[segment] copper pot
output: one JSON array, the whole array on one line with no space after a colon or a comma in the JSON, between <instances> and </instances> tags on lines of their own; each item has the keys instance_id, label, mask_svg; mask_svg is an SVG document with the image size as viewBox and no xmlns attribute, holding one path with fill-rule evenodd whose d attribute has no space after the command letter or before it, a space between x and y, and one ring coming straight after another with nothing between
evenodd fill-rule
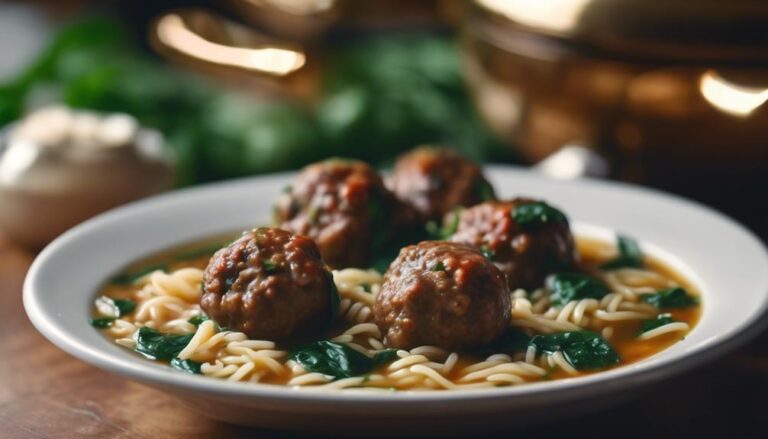
<instances>
[{"instance_id":1,"label":"copper pot","mask_svg":"<svg viewBox=\"0 0 768 439\"><path fill-rule=\"evenodd\" d=\"M416 27L444 25L456 22L464 8L463 0L426 0L417 2L402 0L378 0L362 2L355 0L227 0L220 3L230 11L229 18L201 8L189 8L170 11L157 18L151 27L149 38L151 44L158 52L194 71L202 72L229 83L240 92L255 93L259 95L306 98L313 96L317 92L328 34L356 34L390 28Z\"/></svg>"},{"instance_id":2,"label":"copper pot","mask_svg":"<svg viewBox=\"0 0 768 439\"><path fill-rule=\"evenodd\" d=\"M569 144L585 145L608 159L615 177L673 188L701 185L702 181L741 187L748 184L768 182L764 168L768 161L768 37L764 30L768 22L768 3L760 0L713 1L659 0L476 0L463 30L463 51L467 79L472 88L477 107L488 124L518 150L527 161L537 162Z\"/></svg>"}]
</instances>

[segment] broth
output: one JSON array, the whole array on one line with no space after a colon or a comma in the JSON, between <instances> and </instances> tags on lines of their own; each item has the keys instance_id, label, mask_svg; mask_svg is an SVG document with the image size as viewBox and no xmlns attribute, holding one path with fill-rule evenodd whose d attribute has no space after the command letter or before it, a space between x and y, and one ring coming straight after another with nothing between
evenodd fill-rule
<instances>
[{"instance_id":1,"label":"broth","mask_svg":"<svg viewBox=\"0 0 768 439\"><path fill-rule=\"evenodd\" d=\"M491 356L474 352L451 353L434 348L417 348L410 351L398 351L392 360L377 366L364 376L336 380L306 371L286 358L288 353L279 349L295 347L264 344L272 347L256 349L237 333L222 331L208 337L209 349L219 349L214 357L208 357L198 352L190 358L211 360L200 365L203 374L223 378L293 386L318 385L332 388L365 387L406 390L497 386L549 379L560 379L596 373L609 368L619 367L648 358L682 339L697 324L701 311L701 305L684 308L663 308L663 314L667 314L675 321L687 324L689 331L674 331L645 340L638 339L643 319L634 318L605 325L601 334L609 335L607 341L621 359L620 364L592 370L571 370L560 367L557 359L545 356L530 362L525 352ZM214 250L231 241L231 236L220 236L159 253L129 266L100 292L100 296L137 301L138 307L132 315L117 319L104 332L126 347L134 347L136 333L142 325L177 334L198 333L206 323L190 324L187 319L200 313L196 304L171 296L165 308L152 309L149 300L163 301L167 298L155 290L182 270L193 268L186 271L191 286L200 290L196 283ZM626 282L625 287L656 291L673 286L681 286L691 297L700 298L695 286L666 264L652 257L644 256L645 270L619 270L610 274L600 270L600 266L618 255L615 246L604 242L577 238L577 246L581 259L580 265L585 272L622 277ZM372 352L381 350L369 315L363 315L374 298L361 295L363 283L375 293L378 289L377 283L349 282L344 279L367 276L371 279L381 279L379 274L357 270L342 270L333 273L342 298L342 317L337 325L326 334L318 334L318 339L332 339L355 327L365 329L347 338L350 343ZM526 302L536 308L538 301L545 300L546 293L526 292L513 292L513 326L515 326L515 308L524 313ZM649 306L638 301L632 303L617 301L618 305L625 304L629 314L640 311L647 312ZM467 378L475 368L482 375L484 368L503 371L478 380ZM594 315L601 311L606 312L602 303L596 309L592 303L591 325L606 324ZM534 313L538 318L558 312L547 305L547 312ZM271 370L258 370L261 363L273 365ZM158 269L175 274L167 275L151 273ZM433 375L423 368L433 368L440 376ZM264 354L276 361L279 367L265 359ZM406 364L402 368L392 371L396 363ZM257 365L249 367L247 357ZM358 306L355 298L365 299Z\"/></svg>"}]
</instances>

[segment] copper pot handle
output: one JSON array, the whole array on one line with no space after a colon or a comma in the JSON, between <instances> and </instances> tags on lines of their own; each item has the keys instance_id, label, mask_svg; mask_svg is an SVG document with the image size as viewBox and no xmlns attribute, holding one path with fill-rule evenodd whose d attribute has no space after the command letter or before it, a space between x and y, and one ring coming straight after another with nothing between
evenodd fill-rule
<instances>
[{"instance_id":1,"label":"copper pot handle","mask_svg":"<svg viewBox=\"0 0 768 439\"><path fill-rule=\"evenodd\" d=\"M195 68L205 70L232 71L273 78L287 77L301 70L307 63L306 54L302 47L261 34L203 9L183 9L169 12L154 20L150 29L149 39L155 50L167 57Z\"/></svg>"}]
</instances>

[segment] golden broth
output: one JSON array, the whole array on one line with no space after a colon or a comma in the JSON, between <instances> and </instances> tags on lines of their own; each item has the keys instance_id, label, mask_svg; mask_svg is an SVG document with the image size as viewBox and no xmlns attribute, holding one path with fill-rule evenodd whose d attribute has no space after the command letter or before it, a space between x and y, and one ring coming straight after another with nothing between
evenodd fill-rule
<instances>
[{"instance_id":1,"label":"golden broth","mask_svg":"<svg viewBox=\"0 0 768 439\"><path fill-rule=\"evenodd\" d=\"M639 319L613 323L613 333L609 341L622 360L613 368L636 362L658 353L683 338L687 333L673 332L642 341L637 338L642 323ZM232 240L232 235L224 237L218 237L168 250L147 258L126 268L123 273L141 273L150 268L162 267L165 271L172 272L179 269L193 267L201 270L205 268L212 253L220 246ZM582 270L593 272L598 270L600 265L617 256L617 252L613 244L589 239L577 239L577 246L580 256ZM646 255L645 260L646 269L662 276L665 280L669 280L682 287L692 296L699 297L699 293L693 284L660 260ZM701 313L701 305L679 309L663 309L664 313L670 314L675 321L686 323L692 330L698 321ZM474 353L462 352L451 372L445 373L445 378L456 383L461 377L463 369L486 359ZM99 294L113 298L131 298L138 288L132 284L118 285L110 283ZM537 381L543 379L557 379L596 373L604 369L571 373L550 367L545 376L523 377L523 381ZM259 382L273 384L288 384L295 377L289 368L264 376ZM351 323L344 321L319 339L329 339L343 332ZM655 282L651 280L640 286L649 287L657 290L670 286L667 282ZM373 369L372 375L387 373L389 363Z\"/></svg>"}]
</instances>

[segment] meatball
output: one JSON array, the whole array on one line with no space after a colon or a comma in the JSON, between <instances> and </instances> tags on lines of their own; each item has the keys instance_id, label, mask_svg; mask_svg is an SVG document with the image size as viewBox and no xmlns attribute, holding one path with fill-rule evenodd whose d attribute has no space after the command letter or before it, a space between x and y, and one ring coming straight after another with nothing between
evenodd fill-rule
<instances>
[{"instance_id":1,"label":"meatball","mask_svg":"<svg viewBox=\"0 0 768 439\"><path fill-rule=\"evenodd\" d=\"M478 347L489 343L501 335L510 322L510 295L502 272L478 251L470 246L455 243L435 241L426 241L403 248L386 273L381 291L377 295L374 307L375 321L385 335L385 344L390 347L409 349L422 345L434 345L449 349Z\"/></svg>"},{"instance_id":2,"label":"meatball","mask_svg":"<svg viewBox=\"0 0 768 439\"><path fill-rule=\"evenodd\" d=\"M278 201L275 207L275 220L282 228L314 239L325 261L334 268L365 267L370 261L371 257L387 243L395 230L405 221L394 197L385 187L380 176L368 165L360 161L337 159L332 159L307 166L301 171L292 185Z\"/></svg>"},{"instance_id":3,"label":"meatball","mask_svg":"<svg viewBox=\"0 0 768 439\"><path fill-rule=\"evenodd\" d=\"M212 257L204 273L200 305L204 312L220 325L242 332L254 339L284 340L290 337L304 334L329 322L338 300L331 274L327 269L314 242L305 236L292 236L289 232L276 228L259 228L248 232L227 247L219 250Z\"/></svg>"},{"instance_id":4,"label":"meatball","mask_svg":"<svg viewBox=\"0 0 768 439\"><path fill-rule=\"evenodd\" d=\"M457 207L474 205L481 202L495 199L493 188L483 175L480 167L451 150L428 147L421 147L401 156L397 161L388 183L398 199L414 208L418 213L421 221L438 220L444 215Z\"/></svg>"},{"instance_id":5,"label":"meatball","mask_svg":"<svg viewBox=\"0 0 768 439\"><path fill-rule=\"evenodd\" d=\"M575 246L567 218L558 210L542 202L530 199L518 198L510 201L497 201L483 203L461 212L455 233L451 236L450 241L468 244L477 247L498 266L505 275L510 291L519 288L531 289L541 286L547 274L571 268L575 262Z\"/></svg>"}]
</instances>

